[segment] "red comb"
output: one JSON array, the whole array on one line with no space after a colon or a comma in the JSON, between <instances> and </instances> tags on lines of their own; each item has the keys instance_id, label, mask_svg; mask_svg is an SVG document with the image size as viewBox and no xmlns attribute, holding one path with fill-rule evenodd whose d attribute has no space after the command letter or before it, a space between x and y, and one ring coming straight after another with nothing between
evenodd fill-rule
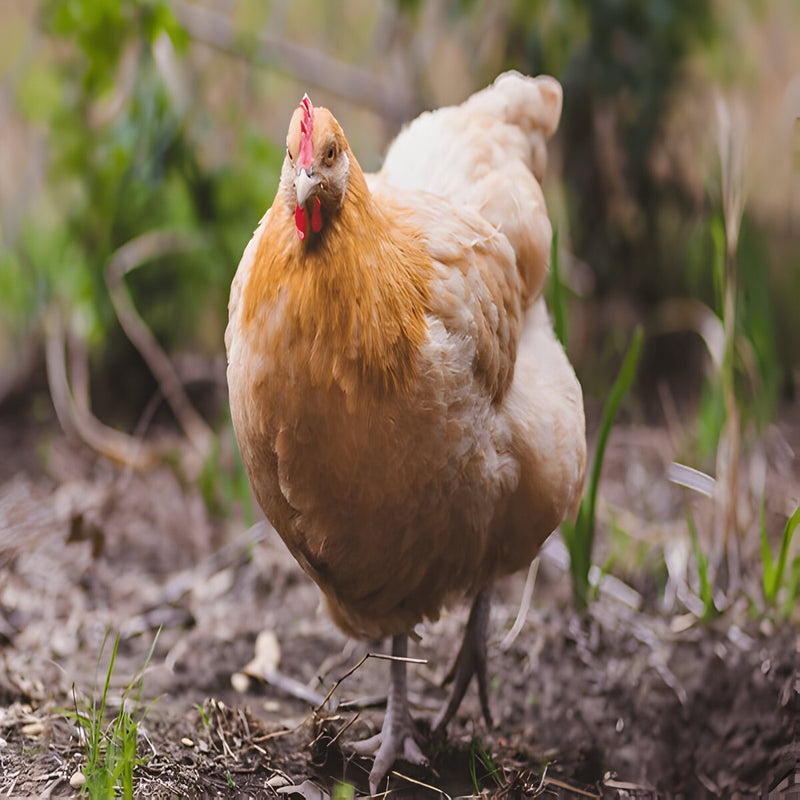
<instances>
[{"instance_id":1,"label":"red comb","mask_svg":"<svg viewBox=\"0 0 800 800\"><path fill-rule=\"evenodd\" d=\"M307 168L311 166L314 154L312 137L314 120L314 109L306 93L301 102L300 106L303 110L303 117L301 121L301 137L298 162L302 167Z\"/></svg>"}]
</instances>

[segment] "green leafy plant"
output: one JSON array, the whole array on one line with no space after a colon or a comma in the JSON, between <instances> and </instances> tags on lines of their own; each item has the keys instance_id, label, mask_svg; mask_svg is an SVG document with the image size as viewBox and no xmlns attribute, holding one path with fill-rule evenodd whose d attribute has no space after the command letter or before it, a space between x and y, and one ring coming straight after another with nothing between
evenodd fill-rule
<instances>
[{"instance_id":1,"label":"green leafy plant","mask_svg":"<svg viewBox=\"0 0 800 800\"><path fill-rule=\"evenodd\" d=\"M123 693L120 712L109 722L105 722L110 686L120 642L119 634L115 637L100 699L92 698L84 709L80 708L76 699L74 710L60 710L64 716L75 721L82 731L85 744L85 764L83 771L86 781L83 789L93 800L120 797L130 800L133 796L135 767L147 762L147 757L138 755L138 741L140 726L152 703L142 708L141 698L145 671L152 657L158 636L157 632L143 667L132 679ZM98 656L97 670L108 640L107 633Z\"/></svg>"},{"instance_id":2,"label":"green leafy plant","mask_svg":"<svg viewBox=\"0 0 800 800\"><path fill-rule=\"evenodd\" d=\"M643 339L642 328L637 328L623 360L619 373L612 387L602 415L595 454L587 490L581 502L575 523L564 521L561 527L564 540L570 555L570 570L572 578L574 599L579 608L584 608L588 605L590 584L589 575L594 540L596 500L606 445L618 410L633 381L640 357Z\"/></svg>"},{"instance_id":3,"label":"green leafy plant","mask_svg":"<svg viewBox=\"0 0 800 800\"><path fill-rule=\"evenodd\" d=\"M783 532L777 560L774 560L768 538L764 513L764 500L762 496L760 511L761 544L762 556L762 583L765 602L770 605L774 605L777 599L779 590L783 584L786 567L788 552L794 533L800 523L800 506L787 521ZM793 606L797 588L797 579L798 565L797 559L789 574L789 597L786 604L789 609Z\"/></svg>"}]
</instances>

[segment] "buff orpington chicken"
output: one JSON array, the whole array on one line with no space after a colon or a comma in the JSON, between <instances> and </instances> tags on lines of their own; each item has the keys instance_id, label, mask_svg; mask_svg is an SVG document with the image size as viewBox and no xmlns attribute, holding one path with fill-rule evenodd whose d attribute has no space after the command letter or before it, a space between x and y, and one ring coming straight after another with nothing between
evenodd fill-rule
<instances>
[{"instance_id":1,"label":"buff orpington chicken","mask_svg":"<svg viewBox=\"0 0 800 800\"><path fill-rule=\"evenodd\" d=\"M230 402L237 439L255 497L299 564L319 586L333 621L348 635L365 639L392 637L391 680L382 732L352 749L376 756L368 784L374 794L397 758L426 763L406 699L407 636L421 620L437 618L444 607L467 596L474 601L457 661L452 696L433 726L444 730L475 674L487 724L486 640L490 585L497 578L528 567L547 536L578 507L587 455L580 384L552 330L541 292L548 268L552 232L540 183L546 163L546 141L557 128L563 95L556 79L507 73L460 105L424 113L398 134L379 173L364 174L333 114L304 97L289 124L286 155L276 196L245 250L232 284L226 340Z\"/></svg>"}]
</instances>

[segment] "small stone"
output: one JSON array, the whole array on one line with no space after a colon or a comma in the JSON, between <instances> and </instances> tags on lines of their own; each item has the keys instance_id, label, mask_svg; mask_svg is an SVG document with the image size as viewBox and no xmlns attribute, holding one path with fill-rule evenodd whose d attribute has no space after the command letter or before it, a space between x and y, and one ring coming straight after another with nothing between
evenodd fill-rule
<instances>
[{"instance_id":1,"label":"small stone","mask_svg":"<svg viewBox=\"0 0 800 800\"><path fill-rule=\"evenodd\" d=\"M266 785L271 788L275 789L284 787L290 785L290 781L284 776L280 774L276 773L271 777L267 780Z\"/></svg>"},{"instance_id":2,"label":"small stone","mask_svg":"<svg viewBox=\"0 0 800 800\"><path fill-rule=\"evenodd\" d=\"M182 737L181 742L185 747L192 748L196 745L195 744L193 740L187 737Z\"/></svg>"},{"instance_id":3,"label":"small stone","mask_svg":"<svg viewBox=\"0 0 800 800\"><path fill-rule=\"evenodd\" d=\"M70 778L69 783L72 788L78 789L84 786L86 782L86 778L84 774L79 770L73 774Z\"/></svg>"},{"instance_id":4,"label":"small stone","mask_svg":"<svg viewBox=\"0 0 800 800\"><path fill-rule=\"evenodd\" d=\"M242 672L236 672L231 675L231 684L234 690L239 693L245 693L248 691L250 684L250 678Z\"/></svg>"},{"instance_id":5,"label":"small stone","mask_svg":"<svg viewBox=\"0 0 800 800\"><path fill-rule=\"evenodd\" d=\"M37 721L38 722L29 723L21 727L21 732L25 735L32 738L39 736L44 731L44 727L42 723Z\"/></svg>"}]
</instances>

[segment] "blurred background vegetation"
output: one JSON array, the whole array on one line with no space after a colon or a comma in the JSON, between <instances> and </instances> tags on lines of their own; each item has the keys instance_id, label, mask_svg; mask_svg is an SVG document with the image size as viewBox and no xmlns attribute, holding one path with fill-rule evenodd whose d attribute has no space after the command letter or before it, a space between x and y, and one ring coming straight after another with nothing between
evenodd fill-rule
<instances>
[{"instance_id":1,"label":"blurred background vegetation","mask_svg":"<svg viewBox=\"0 0 800 800\"><path fill-rule=\"evenodd\" d=\"M800 53L800 5L794 0L763 2L708 0L360 0L313 2L309 0L2 0L0 39L0 402L47 410L52 399L62 425L110 456L141 464L166 453L143 444L158 421L179 422L205 462L220 446L212 430L225 430L223 336L228 288L242 250L275 193L288 117L304 91L336 113L365 169L379 168L381 152L400 126L423 109L460 101L507 68L554 74L565 86L564 114L552 150L545 191L557 230L569 350L596 418L636 325L644 325L645 343L637 383L626 403L628 416L647 423L679 422L685 460L711 470L733 396L745 445L796 400L800 369Z\"/></svg>"}]
</instances>

